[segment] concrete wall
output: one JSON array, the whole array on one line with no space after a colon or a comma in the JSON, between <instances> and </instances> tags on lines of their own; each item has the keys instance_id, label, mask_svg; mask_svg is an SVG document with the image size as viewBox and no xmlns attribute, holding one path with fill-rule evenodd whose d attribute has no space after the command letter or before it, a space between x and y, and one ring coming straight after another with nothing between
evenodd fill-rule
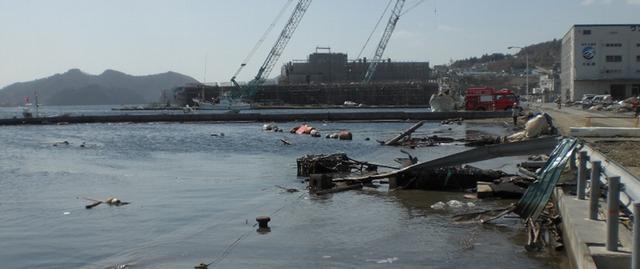
<instances>
[{"instance_id":1,"label":"concrete wall","mask_svg":"<svg viewBox=\"0 0 640 269\"><path fill-rule=\"evenodd\" d=\"M438 92L438 85L434 83L410 83L372 83L364 85L359 83L331 84L319 84L315 83L307 85L283 85L263 86L258 90L254 99L258 102L263 103L298 105L342 105L346 101L350 101L367 105L428 105L431 95Z\"/></svg>"}]
</instances>

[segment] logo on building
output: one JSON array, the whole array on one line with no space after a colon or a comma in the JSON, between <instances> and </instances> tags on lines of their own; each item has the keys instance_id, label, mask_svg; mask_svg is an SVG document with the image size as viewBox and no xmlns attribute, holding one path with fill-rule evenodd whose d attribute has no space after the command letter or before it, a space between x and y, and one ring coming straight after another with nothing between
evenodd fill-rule
<instances>
[{"instance_id":1,"label":"logo on building","mask_svg":"<svg viewBox=\"0 0 640 269\"><path fill-rule=\"evenodd\" d=\"M592 60L595 56L596 53L594 48L589 46L590 47L586 47L582 50L582 54L584 58L588 60Z\"/></svg>"}]
</instances>

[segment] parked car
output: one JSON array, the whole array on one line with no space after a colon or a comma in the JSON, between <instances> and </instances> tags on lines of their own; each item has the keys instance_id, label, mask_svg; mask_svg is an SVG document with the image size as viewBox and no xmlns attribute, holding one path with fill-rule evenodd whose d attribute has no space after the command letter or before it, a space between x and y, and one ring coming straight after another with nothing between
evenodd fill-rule
<instances>
[{"instance_id":1,"label":"parked car","mask_svg":"<svg viewBox=\"0 0 640 269\"><path fill-rule=\"evenodd\" d=\"M581 104L583 109L588 109L592 104L592 99L597 95L593 94L584 94L581 100L577 102L577 103Z\"/></svg>"},{"instance_id":2,"label":"parked car","mask_svg":"<svg viewBox=\"0 0 640 269\"><path fill-rule=\"evenodd\" d=\"M613 100L612 96L607 94L608 95L596 95L594 96L586 102L583 103L582 106L585 110L593 106L598 105L603 105L605 106L613 104Z\"/></svg>"}]
</instances>

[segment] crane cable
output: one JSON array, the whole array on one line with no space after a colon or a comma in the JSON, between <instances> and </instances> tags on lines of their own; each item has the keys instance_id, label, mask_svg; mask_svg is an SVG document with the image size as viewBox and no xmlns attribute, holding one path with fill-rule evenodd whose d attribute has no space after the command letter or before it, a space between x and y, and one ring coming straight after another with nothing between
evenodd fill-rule
<instances>
[{"instance_id":1,"label":"crane cable","mask_svg":"<svg viewBox=\"0 0 640 269\"><path fill-rule=\"evenodd\" d=\"M372 37L375 32L379 26L379 25L386 14L393 0L390 0L382 14L378 20L375 26L368 37L365 43L361 49L357 57L357 59L359 59L366 48ZM406 14L417 7L425 2L425 0L420 0L408 8L402 13L398 16L402 16Z\"/></svg>"},{"instance_id":2,"label":"crane cable","mask_svg":"<svg viewBox=\"0 0 640 269\"><path fill-rule=\"evenodd\" d=\"M276 17L263 34L258 41L254 46L246 57L245 57L240 66L233 76L235 78L241 71L245 67L248 62L254 55L270 33L273 30L277 23L287 10L290 5L294 0L288 0L279 12Z\"/></svg>"},{"instance_id":3,"label":"crane cable","mask_svg":"<svg viewBox=\"0 0 640 269\"><path fill-rule=\"evenodd\" d=\"M404 9L406 10L399 15L402 16L406 14L426 1L424 0L419 0L418 2L406 9Z\"/></svg>"},{"instance_id":4,"label":"crane cable","mask_svg":"<svg viewBox=\"0 0 640 269\"><path fill-rule=\"evenodd\" d=\"M357 59L359 59L364 51L366 47L370 41L373 35L377 29L382 20L387 12L393 0L389 0L389 1L385 9L378 20L374 28L371 32L363 46L360 51L357 57Z\"/></svg>"}]
</instances>

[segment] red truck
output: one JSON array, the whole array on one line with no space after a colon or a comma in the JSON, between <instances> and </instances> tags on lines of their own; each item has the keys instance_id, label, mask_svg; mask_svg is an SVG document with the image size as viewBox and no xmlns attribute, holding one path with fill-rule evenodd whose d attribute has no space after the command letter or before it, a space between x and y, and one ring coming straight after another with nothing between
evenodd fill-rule
<instances>
[{"instance_id":1,"label":"red truck","mask_svg":"<svg viewBox=\"0 0 640 269\"><path fill-rule=\"evenodd\" d=\"M467 89L465 99L465 107L467 111L497 111L510 110L513 106L514 103L519 104L519 98L511 90L505 89L497 90L493 88L485 87L478 87L476 88L471 88Z\"/></svg>"}]
</instances>

